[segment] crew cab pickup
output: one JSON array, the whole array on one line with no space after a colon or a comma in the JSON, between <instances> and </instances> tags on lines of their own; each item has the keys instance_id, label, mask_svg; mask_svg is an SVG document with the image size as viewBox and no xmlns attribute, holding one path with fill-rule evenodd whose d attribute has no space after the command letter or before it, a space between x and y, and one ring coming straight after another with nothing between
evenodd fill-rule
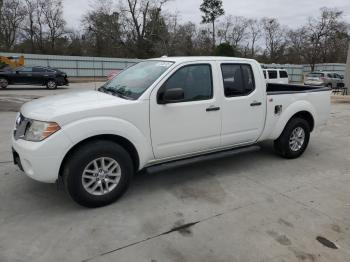
<instances>
[{"instance_id":1,"label":"crew cab pickup","mask_svg":"<svg viewBox=\"0 0 350 262\"><path fill-rule=\"evenodd\" d=\"M70 196L79 204L90 207L102 206L113 202L125 192L135 172L152 166L220 152L226 150L238 150L264 140L273 140L277 152L284 157L290 159L299 157L308 145L310 133L318 126L326 123L330 110L330 89L326 87L317 87L280 84L266 84L260 64L254 60L228 57L165 57L141 62L123 71L98 89L93 91L74 92L37 99L23 105L17 117L13 137L13 154L15 163L30 177L39 181L53 183L58 180L63 182Z\"/></svg>"}]
</instances>

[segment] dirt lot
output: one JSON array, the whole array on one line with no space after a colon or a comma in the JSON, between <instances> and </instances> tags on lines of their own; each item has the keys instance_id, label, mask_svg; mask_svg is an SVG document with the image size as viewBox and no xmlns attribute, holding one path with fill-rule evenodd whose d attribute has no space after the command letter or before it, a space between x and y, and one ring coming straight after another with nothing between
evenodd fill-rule
<instances>
[{"instance_id":1,"label":"dirt lot","mask_svg":"<svg viewBox=\"0 0 350 262\"><path fill-rule=\"evenodd\" d=\"M308 150L301 158L294 160L285 160L274 154L270 143L263 143L259 151L163 171L137 175L131 188L121 200L112 205L97 209L85 209L72 202L64 191L53 185L36 182L23 175L11 162L10 139L15 113L23 102L39 96L51 94L50 90L27 90L23 88L13 89L0 90L0 261L146 261L150 262L173 261L308 261L350 261L350 99L333 98L332 111L328 125L313 132ZM94 85L78 84L66 89L59 89L52 93L69 92L73 90L92 89Z\"/></svg>"}]
</instances>

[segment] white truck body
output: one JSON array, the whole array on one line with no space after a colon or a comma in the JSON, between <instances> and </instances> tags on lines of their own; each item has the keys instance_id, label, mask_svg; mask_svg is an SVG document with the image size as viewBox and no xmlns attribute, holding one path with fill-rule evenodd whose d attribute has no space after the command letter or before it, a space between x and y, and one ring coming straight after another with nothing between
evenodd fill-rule
<instances>
[{"instance_id":1,"label":"white truck body","mask_svg":"<svg viewBox=\"0 0 350 262\"><path fill-rule=\"evenodd\" d=\"M96 137L116 137L132 145L136 151L137 165L138 170L161 163L226 149L251 145L264 140L274 140L279 137L290 119L297 114L303 114L309 121L310 129L325 124L330 112L330 90L326 88L307 89L307 87L289 88L285 86L267 87L261 67L255 60L236 58L214 57L165 57L147 61L171 62L171 66L144 91L138 99L131 100L98 91L74 92L37 99L23 105L20 113L23 118L57 123L60 129L42 141L34 142L13 136L13 149L25 173L36 180L44 182L55 182L59 177L64 159L72 149L84 141ZM161 104L157 102L158 91L167 80L181 68L190 65L209 65L211 69L212 83L212 95L211 99ZM246 65L250 67L254 76L255 88L247 95L227 97L224 92L224 81L234 81L230 79L223 79L222 65Z\"/></svg>"}]
</instances>

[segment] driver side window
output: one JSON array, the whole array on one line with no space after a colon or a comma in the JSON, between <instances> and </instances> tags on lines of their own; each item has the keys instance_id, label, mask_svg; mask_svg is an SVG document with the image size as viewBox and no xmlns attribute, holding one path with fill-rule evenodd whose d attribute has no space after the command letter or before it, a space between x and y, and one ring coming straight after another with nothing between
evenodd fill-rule
<instances>
[{"instance_id":1,"label":"driver side window","mask_svg":"<svg viewBox=\"0 0 350 262\"><path fill-rule=\"evenodd\" d=\"M207 100L212 98L213 94L212 73L210 64L197 64L195 65L191 65L185 66L176 71L165 83L162 87L162 91L164 92L167 90L175 88L182 88L184 91L184 98L183 102L203 100Z\"/></svg>"}]
</instances>

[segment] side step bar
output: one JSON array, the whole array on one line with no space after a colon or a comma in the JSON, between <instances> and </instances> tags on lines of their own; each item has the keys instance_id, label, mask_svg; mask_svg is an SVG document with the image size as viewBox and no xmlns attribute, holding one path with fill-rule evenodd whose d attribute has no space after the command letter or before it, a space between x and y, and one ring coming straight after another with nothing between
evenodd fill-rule
<instances>
[{"instance_id":1,"label":"side step bar","mask_svg":"<svg viewBox=\"0 0 350 262\"><path fill-rule=\"evenodd\" d=\"M251 146L241 147L222 151L210 153L183 159L157 164L156 165L145 168L145 171L150 172L148 173L159 172L165 170L188 165L195 163L204 161L208 160L212 160L229 157L239 154L251 152L254 152L260 150L260 146L254 145Z\"/></svg>"}]
</instances>

